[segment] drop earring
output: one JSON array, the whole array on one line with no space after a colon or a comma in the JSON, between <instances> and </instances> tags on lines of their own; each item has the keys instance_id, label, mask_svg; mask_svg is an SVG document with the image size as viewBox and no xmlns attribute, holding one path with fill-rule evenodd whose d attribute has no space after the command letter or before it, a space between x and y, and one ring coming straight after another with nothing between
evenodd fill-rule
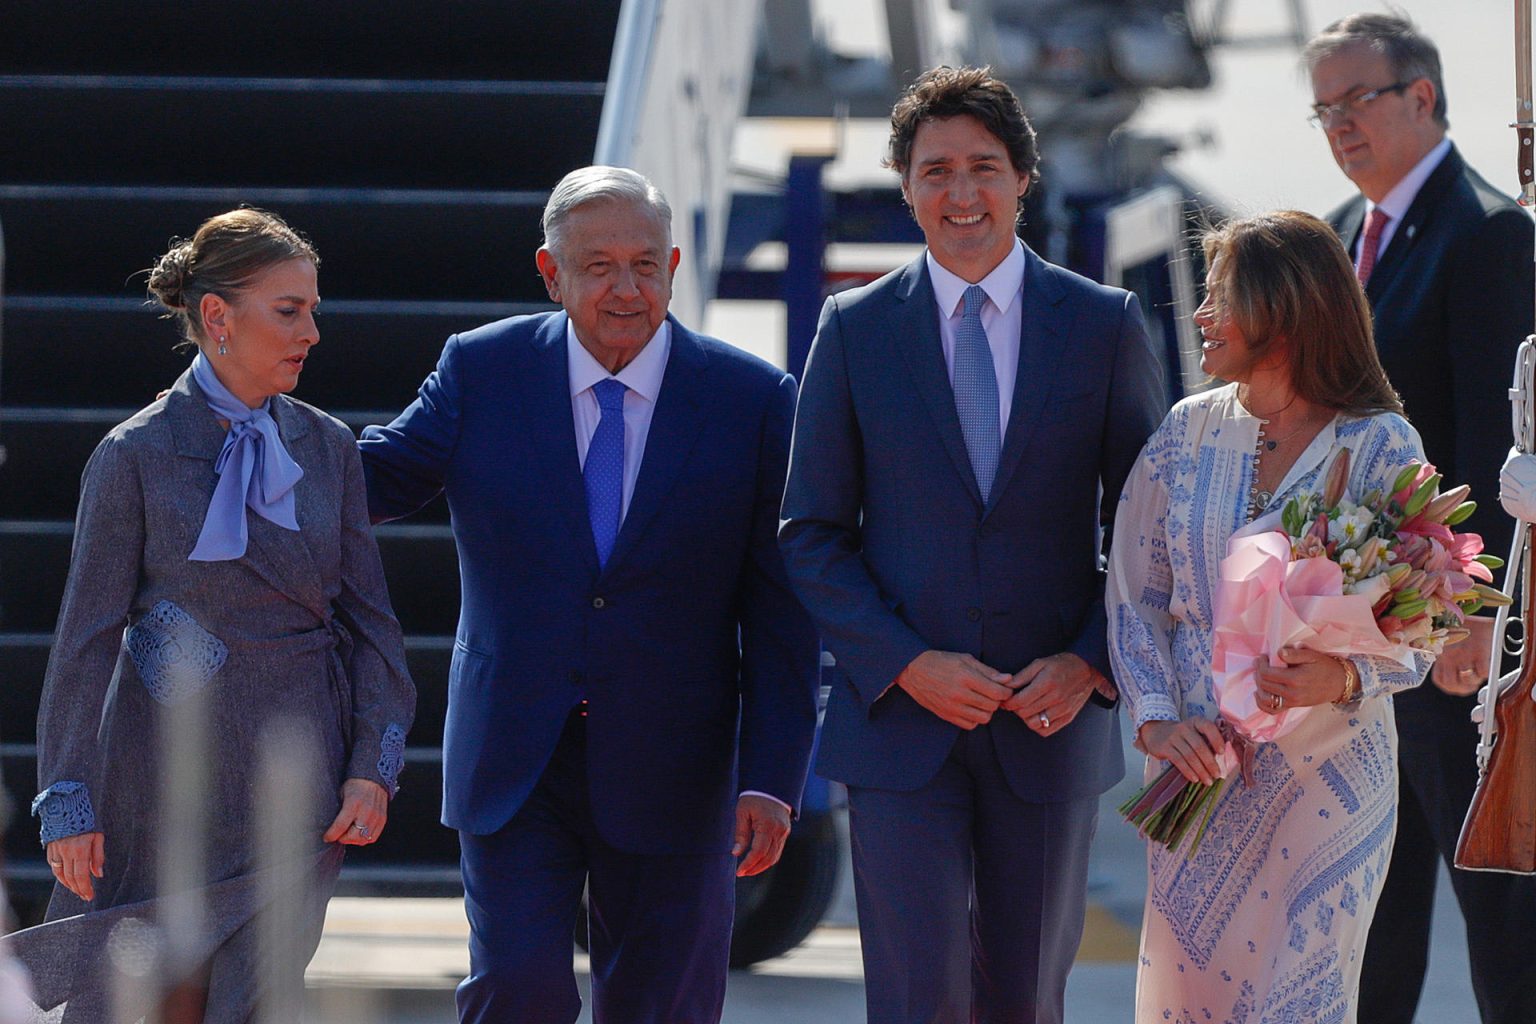
<instances>
[{"instance_id":1,"label":"drop earring","mask_svg":"<svg viewBox=\"0 0 1536 1024\"><path fill-rule=\"evenodd\" d=\"M219 338L218 354L223 356L228 354L225 342L227 340L225 335L220 335Z\"/></svg>"}]
</instances>

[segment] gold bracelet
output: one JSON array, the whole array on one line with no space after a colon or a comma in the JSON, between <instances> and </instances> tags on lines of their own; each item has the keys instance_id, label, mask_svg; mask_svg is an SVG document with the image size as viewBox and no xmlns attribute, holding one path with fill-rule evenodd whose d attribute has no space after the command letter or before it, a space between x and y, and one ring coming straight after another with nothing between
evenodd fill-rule
<instances>
[{"instance_id":1,"label":"gold bracelet","mask_svg":"<svg viewBox=\"0 0 1536 1024\"><path fill-rule=\"evenodd\" d=\"M1358 670L1349 657L1336 657L1335 659L1345 671L1345 682L1340 697L1332 703L1342 706L1350 704L1360 699L1361 689L1361 683Z\"/></svg>"}]
</instances>

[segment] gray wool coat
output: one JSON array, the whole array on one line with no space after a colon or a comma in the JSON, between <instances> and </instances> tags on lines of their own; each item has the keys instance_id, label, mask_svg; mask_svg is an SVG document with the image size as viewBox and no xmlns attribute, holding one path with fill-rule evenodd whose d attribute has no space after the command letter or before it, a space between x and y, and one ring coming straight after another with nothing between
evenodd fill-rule
<instances>
[{"instance_id":1,"label":"gray wool coat","mask_svg":"<svg viewBox=\"0 0 1536 1024\"><path fill-rule=\"evenodd\" d=\"M105 844L106 869L90 905L57 886L46 924L11 937L17 952L31 968L44 1009L69 1001L67 1020L108 1020L100 970L105 935L123 917L154 917L161 853L185 861L190 844L203 844L202 900L205 916L196 951L211 963L207 1020L245 1020L270 976L256 977L257 914L273 891L258 855L275 812L301 824L288 849L303 867L288 957L289 982L313 954L342 855L319 839L340 808L339 787L346 778L372 779L393 793L416 700L368 517L361 465L350 428L309 405L279 395L271 409L286 448L304 472L295 490L297 533L247 511L249 542L243 558L219 562L189 562L217 479L213 467L225 435L188 370L166 395L108 433L84 471L69 575L42 697L38 726L39 791L85 789ZM200 707L207 747L198 759L203 836L167 836L161 798L162 758L173 708ZM274 755L283 766L302 766L280 810L258 801L259 767ZM78 812L63 830L88 831Z\"/></svg>"}]
</instances>

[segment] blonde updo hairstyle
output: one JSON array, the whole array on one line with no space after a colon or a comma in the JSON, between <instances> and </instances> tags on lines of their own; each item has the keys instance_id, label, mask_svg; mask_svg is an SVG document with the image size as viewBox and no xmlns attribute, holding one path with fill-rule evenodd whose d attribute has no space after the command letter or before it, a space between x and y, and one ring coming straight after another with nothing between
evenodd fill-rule
<instances>
[{"instance_id":1,"label":"blonde updo hairstyle","mask_svg":"<svg viewBox=\"0 0 1536 1024\"><path fill-rule=\"evenodd\" d=\"M208 218L190 239L173 239L170 249L158 259L149 274L148 292L165 311L164 317L179 320L183 339L176 347L197 346L208 339L200 310L203 298L212 293L232 304L255 277L270 267L300 257L318 267L320 260L313 246L275 214L260 209L245 207Z\"/></svg>"}]
</instances>

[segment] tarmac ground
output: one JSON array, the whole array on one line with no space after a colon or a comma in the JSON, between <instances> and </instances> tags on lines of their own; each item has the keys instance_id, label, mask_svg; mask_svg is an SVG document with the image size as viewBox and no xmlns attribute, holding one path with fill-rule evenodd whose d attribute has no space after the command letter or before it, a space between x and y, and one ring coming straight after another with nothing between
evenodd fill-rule
<instances>
[{"instance_id":1,"label":"tarmac ground","mask_svg":"<svg viewBox=\"0 0 1536 1024\"><path fill-rule=\"evenodd\" d=\"M324 1024L448 1024L455 1020L453 989L467 969L467 926L459 900L333 899L324 938L308 973L309 1019ZM1091 861L1089 903L1084 940L1068 986L1067 1020L1079 1024L1130 1024L1134 999L1136 956L1145 885L1144 844L1114 809L1135 787L1126 780L1104 797ZM803 945L785 956L731 975L723 1024L824 1024L864 1020L862 966L849 868L846 864L839 890L824 922ZM1477 1014L1469 982L1465 934L1447 879L1443 874L1437 894L1429 971L1417 1019L1420 1024L1477 1024ZM576 951L574 961L584 1000L589 982L585 956ZM1140 755L1127 749L1132 776L1139 778ZM580 1024L591 1024L587 1009Z\"/></svg>"}]
</instances>

